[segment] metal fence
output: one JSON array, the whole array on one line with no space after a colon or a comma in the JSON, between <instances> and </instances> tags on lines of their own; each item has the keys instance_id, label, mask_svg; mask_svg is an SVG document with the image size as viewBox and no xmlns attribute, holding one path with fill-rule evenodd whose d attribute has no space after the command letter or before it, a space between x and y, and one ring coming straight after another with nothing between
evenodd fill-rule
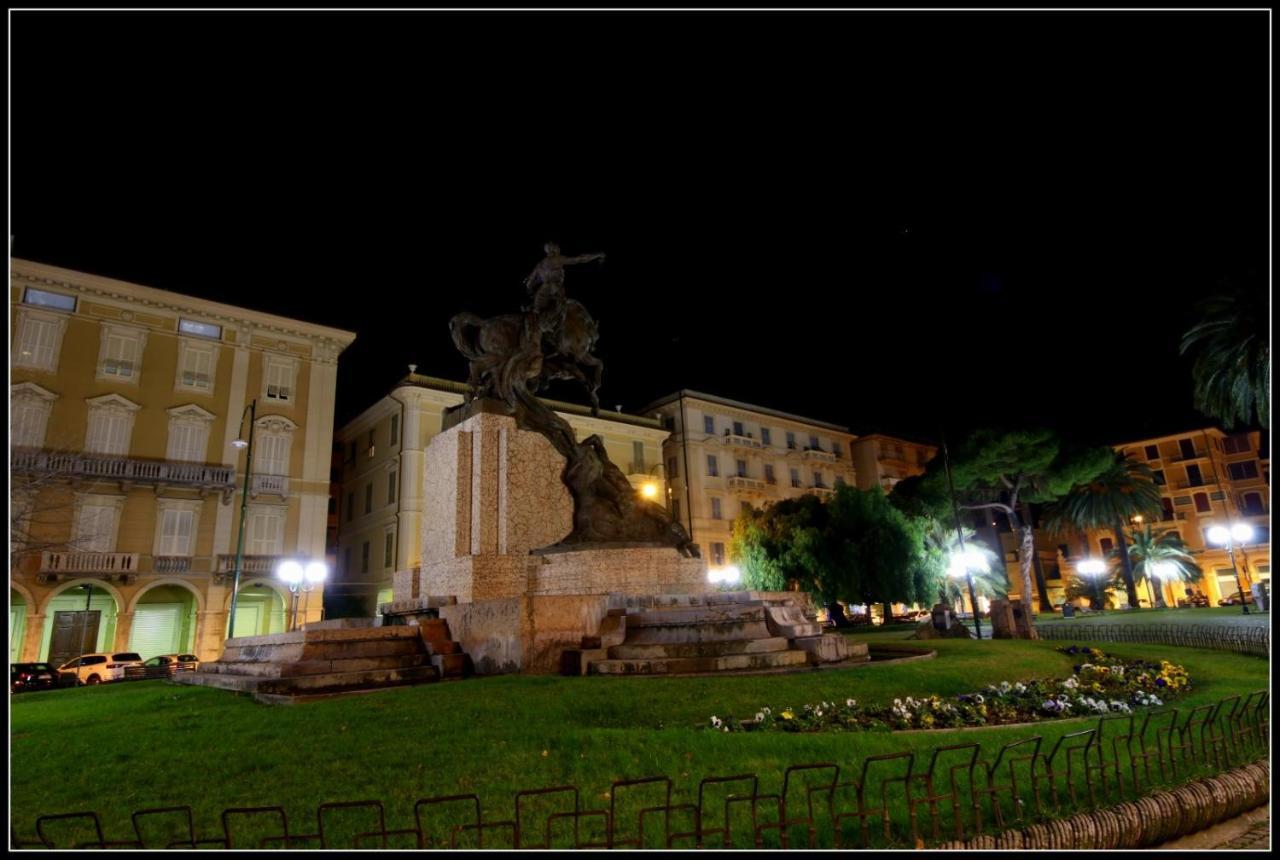
<instances>
[{"instance_id":1,"label":"metal fence","mask_svg":"<svg viewBox=\"0 0 1280 860\"><path fill-rule=\"evenodd\" d=\"M1033 733L1005 743L961 743L873 755L847 766L832 762L801 763L771 774L743 773L707 777L677 793L673 779L664 775L614 781L604 795L571 784L518 790L504 809L484 809L478 794L433 795L391 811L376 799L322 803L302 820L279 804L223 809L216 827L197 830L195 812L189 804L139 810L105 830L103 817L93 810L38 816L26 834L10 830L13 848L330 848L630 848L949 847L1009 839L1008 833L1042 831L1060 841L1041 848L1083 844L1114 803L1141 809L1167 794L1161 786L1204 786L1189 780L1243 766L1251 781L1234 771L1219 778L1253 786L1209 810L1218 814L1257 800L1259 764L1269 747L1269 694L1264 690L1201 706L1102 716L1050 740Z\"/></svg>"},{"instance_id":2,"label":"metal fence","mask_svg":"<svg viewBox=\"0 0 1280 860\"><path fill-rule=\"evenodd\" d=\"M1147 643L1221 650L1266 657L1270 654L1270 626L1182 625L1178 624L1158 625L1139 625L1059 622L1037 625L1036 630L1043 639L1060 640Z\"/></svg>"}]
</instances>

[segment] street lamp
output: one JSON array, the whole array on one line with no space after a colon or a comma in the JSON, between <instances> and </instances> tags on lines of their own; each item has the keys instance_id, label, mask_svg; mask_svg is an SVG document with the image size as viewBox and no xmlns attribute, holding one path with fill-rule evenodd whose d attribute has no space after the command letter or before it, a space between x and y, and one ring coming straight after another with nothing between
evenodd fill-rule
<instances>
[{"instance_id":1,"label":"street lamp","mask_svg":"<svg viewBox=\"0 0 1280 860\"><path fill-rule=\"evenodd\" d=\"M950 465L948 449L944 435L942 441L942 447L949 490L957 532L957 537L961 556L967 556L964 539L962 522L960 518L958 504ZM967 581L973 613L976 638L981 641L980 611L972 578L966 563L964 571ZM987 569L986 560L979 553L977 557L982 569ZM1030 612L1031 600L1031 595L1025 595L1026 610Z\"/></svg>"},{"instance_id":2,"label":"street lamp","mask_svg":"<svg viewBox=\"0 0 1280 860\"><path fill-rule=\"evenodd\" d=\"M89 620L90 620L90 606L93 588L93 583L86 583L78 586L86 591L86 602L85 609L82 621L82 630L80 656L86 653L86 643Z\"/></svg>"},{"instance_id":3,"label":"street lamp","mask_svg":"<svg viewBox=\"0 0 1280 860\"><path fill-rule=\"evenodd\" d=\"M245 481L243 488L236 558L234 571L233 588L227 639L234 638L234 628L238 594L243 564L244 545L247 520L247 501L249 493L253 446L253 436L256 413L256 398L248 404L242 415L238 436L231 444L237 449L246 449ZM246 439L244 431L246 414L249 421L249 431Z\"/></svg>"},{"instance_id":4,"label":"street lamp","mask_svg":"<svg viewBox=\"0 0 1280 860\"><path fill-rule=\"evenodd\" d=\"M1234 549L1236 544L1248 543L1253 535L1253 528L1248 523L1233 523L1229 527L1220 525L1211 527L1208 531L1208 537L1211 543L1226 546L1232 566L1234 576L1241 599L1242 614L1249 614L1245 595L1234 556Z\"/></svg>"},{"instance_id":5,"label":"street lamp","mask_svg":"<svg viewBox=\"0 0 1280 860\"><path fill-rule=\"evenodd\" d=\"M1097 604L1091 608L1102 610L1104 606L1104 601L1099 591L1099 577L1106 572L1106 565L1102 560L1094 559L1086 559L1079 562L1076 567L1078 573L1085 576L1092 584L1093 603Z\"/></svg>"},{"instance_id":6,"label":"street lamp","mask_svg":"<svg viewBox=\"0 0 1280 860\"><path fill-rule=\"evenodd\" d=\"M976 550L961 549L953 552L947 572L950 576L957 578L962 577L966 579L972 605L976 635L981 640L980 615L980 608L977 602L972 576L973 571L989 571L989 565L984 555Z\"/></svg>"},{"instance_id":7,"label":"street lamp","mask_svg":"<svg viewBox=\"0 0 1280 860\"><path fill-rule=\"evenodd\" d=\"M296 629L299 598L299 594L308 594L326 579L328 571L326 564L319 561L311 561L305 565L293 559L288 559L278 564L276 574L287 586L291 593L291 620L290 629Z\"/></svg>"}]
</instances>

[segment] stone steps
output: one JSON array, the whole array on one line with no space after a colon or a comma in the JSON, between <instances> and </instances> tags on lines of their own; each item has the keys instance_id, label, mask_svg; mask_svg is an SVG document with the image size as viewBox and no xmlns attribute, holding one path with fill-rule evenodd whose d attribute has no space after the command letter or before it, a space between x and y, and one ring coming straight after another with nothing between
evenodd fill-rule
<instances>
[{"instance_id":1,"label":"stone steps","mask_svg":"<svg viewBox=\"0 0 1280 860\"><path fill-rule=\"evenodd\" d=\"M640 675L708 673L713 672L803 667L809 663L808 655L804 651L786 650L761 653L746 653L717 656L675 657L635 660L611 659L593 661L588 664L588 673L600 675Z\"/></svg>"},{"instance_id":2,"label":"stone steps","mask_svg":"<svg viewBox=\"0 0 1280 860\"><path fill-rule=\"evenodd\" d=\"M326 660L309 660L286 662L229 661L223 660L202 664L202 669L214 674L248 676L262 678L283 678L339 672L402 668L410 668L429 664L432 654L419 652L400 655L368 657L349 657Z\"/></svg>"},{"instance_id":3,"label":"stone steps","mask_svg":"<svg viewBox=\"0 0 1280 860\"><path fill-rule=\"evenodd\" d=\"M408 667L339 672L277 678L210 672L181 673L174 679L180 683L219 688L233 691L277 696L344 692L362 689L432 682L440 679L439 671L433 664Z\"/></svg>"},{"instance_id":4,"label":"stone steps","mask_svg":"<svg viewBox=\"0 0 1280 860\"><path fill-rule=\"evenodd\" d=\"M647 660L667 658L716 657L738 654L757 654L786 651L789 647L789 641L783 637L767 637L767 638L656 644L637 644L631 641L607 648L608 659L622 660Z\"/></svg>"}]
</instances>

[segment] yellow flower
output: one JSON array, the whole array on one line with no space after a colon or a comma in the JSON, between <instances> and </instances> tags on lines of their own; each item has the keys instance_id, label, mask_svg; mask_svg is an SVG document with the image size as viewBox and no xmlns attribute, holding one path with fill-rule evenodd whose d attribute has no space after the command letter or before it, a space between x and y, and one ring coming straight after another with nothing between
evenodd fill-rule
<instances>
[{"instance_id":1,"label":"yellow flower","mask_svg":"<svg viewBox=\"0 0 1280 860\"><path fill-rule=\"evenodd\" d=\"M794 716L793 712L789 710L785 710L781 713L781 717L786 720L791 720Z\"/></svg>"}]
</instances>

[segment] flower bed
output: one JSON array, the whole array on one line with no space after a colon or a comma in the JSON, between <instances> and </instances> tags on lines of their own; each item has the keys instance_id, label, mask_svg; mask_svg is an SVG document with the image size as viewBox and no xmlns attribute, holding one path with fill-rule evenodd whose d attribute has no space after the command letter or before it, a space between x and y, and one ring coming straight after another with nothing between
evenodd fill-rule
<instances>
[{"instance_id":1,"label":"flower bed","mask_svg":"<svg viewBox=\"0 0 1280 860\"><path fill-rule=\"evenodd\" d=\"M1157 707L1189 690L1191 683L1186 668L1164 661L1158 663L1114 657L1097 649L1075 646L1059 647L1057 651L1082 658L1066 679L1037 679L1016 683L1002 682L979 691L946 699L939 697L895 699L892 704L861 705L853 698L780 708L763 707L748 719L710 717L709 728L716 731L775 730L796 732L931 729L997 725L1113 713L1132 713L1136 708Z\"/></svg>"}]
</instances>

